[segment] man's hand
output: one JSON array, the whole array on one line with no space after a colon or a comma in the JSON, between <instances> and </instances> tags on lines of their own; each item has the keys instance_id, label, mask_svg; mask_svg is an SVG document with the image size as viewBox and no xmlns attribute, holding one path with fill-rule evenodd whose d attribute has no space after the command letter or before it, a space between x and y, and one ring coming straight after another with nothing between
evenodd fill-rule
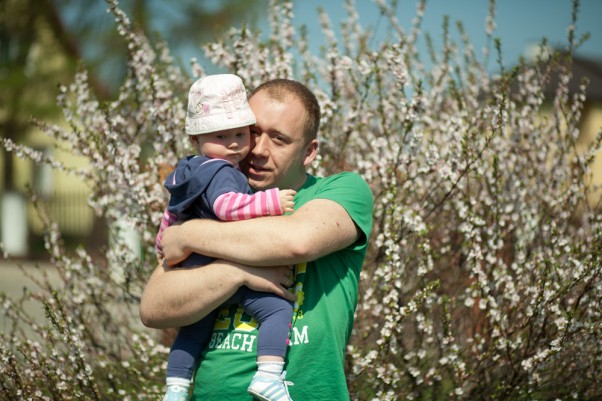
<instances>
[{"instance_id":1,"label":"man's hand","mask_svg":"<svg viewBox=\"0 0 602 401\"><path fill-rule=\"evenodd\" d=\"M291 266L263 267L255 267L240 265L241 270L245 271L247 274L244 279L244 285L253 290L261 292L270 292L282 297L290 301L296 301L296 296L288 291L287 288L294 284L293 275Z\"/></svg>"},{"instance_id":2,"label":"man's hand","mask_svg":"<svg viewBox=\"0 0 602 401\"><path fill-rule=\"evenodd\" d=\"M174 266L186 259L192 252L187 248L183 242L185 238L185 234L181 233L183 225L179 224L168 226L163 232L162 247L165 260L169 266Z\"/></svg>"}]
</instances>

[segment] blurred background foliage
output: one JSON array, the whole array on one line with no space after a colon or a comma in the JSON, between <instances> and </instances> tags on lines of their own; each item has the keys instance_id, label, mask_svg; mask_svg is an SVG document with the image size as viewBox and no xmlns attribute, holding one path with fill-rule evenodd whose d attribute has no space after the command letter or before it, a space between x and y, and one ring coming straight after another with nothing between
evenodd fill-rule
<instances>
[{"instance_id":1,"label":"blurred background foliage","mask_svg":"<svg viewBox=\"0 0 602 401\"><path fill-rule=\"evenodd\" d=\"M79 64L83 63L88 71L90 83L98 99L108 99L115 95L125 75L128 53L124 42L116 30L112 15L107 12L107 3L96 0L1 0L0 10L0 135L20 143L31 131L29 120L31 116L45 120L58 118L60 111L56 103L57 86L71 81ZM201 45L215 38L227 28L240 24L242 20L253 23L256 13L262 10L263 0L248 0L243 2L235 0L184 0L173 2L166 0L129 0L120 5L132 20L133 25L153 40L165 40L175 57L196 48L201 59ZM6 192L14 189L14 161L12 157L3 157L1 184ZM175 59L176 63L182 65L189 60Z\"/></svg>"}]
</instances>

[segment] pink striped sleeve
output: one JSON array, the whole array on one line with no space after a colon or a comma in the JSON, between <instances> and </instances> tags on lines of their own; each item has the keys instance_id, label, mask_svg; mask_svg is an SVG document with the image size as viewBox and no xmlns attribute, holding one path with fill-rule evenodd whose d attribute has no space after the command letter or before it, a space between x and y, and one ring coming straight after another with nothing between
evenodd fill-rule
<instances>
[{"instance_id":1,"label":"pink striped sleeve","mask_svg":"<svg viewBox=\"0 0 602 401\"><path fill-rule=\"evenodd\" d=\"M157 252L161 255L163 254L162 250L162 246L161 244L163 231L168 227L173 224L177 221L177 216L165 210L161 222L156 238L156 242L155 243Z\"/></svg>"},{"instance_id":2,"label":"pink striped sleeve","mask_svg":"<svg viewBox=\"0 0 602 401\"><path fill-rule=\"evenodd\" d=\"M213 205L214 212L219 219L226 221L243 220L262 216L275 215L280 215L284 212L281 207L278 188L274 188L269 190L257 192L251 195L233 192L229 192L221 195L216 199Z\"/></svg>"}]
</instances>

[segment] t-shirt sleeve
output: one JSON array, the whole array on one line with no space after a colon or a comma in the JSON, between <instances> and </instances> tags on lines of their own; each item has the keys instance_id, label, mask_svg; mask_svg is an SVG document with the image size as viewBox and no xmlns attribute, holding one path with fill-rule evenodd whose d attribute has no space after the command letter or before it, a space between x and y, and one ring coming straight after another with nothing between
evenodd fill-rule
<instances>
[{"instance_id":1,"label":"t-shirt sleeve","mask_svg":"<svg viewBox=\"0 0 602 401\"><path fill-rule=\"evenodd\" d=\"M324 180L320 190L316 194L315 198L320 199L328 199L337 203L343 207L363 234L354 245L357 247L363 247L367 246L372 227L372 222L374 202L372 193L368 185L362 177L355 173L346 172L329 177Z\"/></svg>"}]
</instances>

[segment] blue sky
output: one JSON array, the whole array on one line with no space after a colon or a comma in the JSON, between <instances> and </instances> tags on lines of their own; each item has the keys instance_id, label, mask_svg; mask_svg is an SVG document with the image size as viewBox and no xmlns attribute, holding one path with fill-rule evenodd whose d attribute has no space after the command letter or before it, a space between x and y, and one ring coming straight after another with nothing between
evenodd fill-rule
<instances>
[{"instance_id":1,"label":"blue sky","mask_svg":"<svg viewBox=\"0 0 602 401\"><path fill-rule=\"evenodd\" d=\"M567 45L567 28L571 22L572 0L496 0L496 29L492 35L501 39L504 64L506 67L514 65L529 45L540 43L545 36L551 45ZM455 22L461 20L479 56L485 43L485 27L489 6L489 0L428 0L422 26L423 32L428 32L436 42L441 39L443 15L449 15L452 32L456 33ZM343 0L294 0L294 26L306 25L309 31L312 50L316 55L324 39L318 21L317 7L322 6L329 15L334 27L338 27L342 19L347 18ZM580 0L576 35L580 37L584 32L590 32L591 38L576 51L578 55L602 61L602 0ZM384 39L387 22L384 18L379 16L379 11L373 0L354 0L364 30L375 30L374 45ZM172 43L171 48L175 56L181 60L187 68L191 57L195 57L202 63L208 73L214 73L218 70L204 59L200 43L193 46ZM415 15L416 0L398 0L397 17L406 32L410 30L411 22ZM261 0L263 4L252 14L245 19L255 22L265 34L268 30L266 11L270 0ZM162 21L171 14L155 11L152 20L154 29L161 31ZM99 0L99 18L112 25L112 17L105 12L106 4ZM73 22L75 7L66 7L63 11L66 20ZM498 71L495 54L490 57L488 68L491 72ZM98 49L91 46L83 50L93 56L97 55ZM204 0L205 6L219 6L219 0ZM110 68L106 74L113 74ZM419 44L425 44L422 39Z\"/></svg>"},{"instance_id":2,"label":"blue sky","mask_svg":"<svg viewBox=\"0 0 602 401\"><path fill-rule=\"evenodd\" d=\"M501 38L504 64L509 65L514 64L530 44L540 43L542 38L546 37L551 45L567 45L567 28L571 22L572 0L496 0L496 29L492 36ZM489 4L489 0L428 0L422 26L424 32L429 32L434 39L441 39L443 15L448 15L451 19L450 26L455 33L455 21L462 21L471 40L478 52L485 44L485 30ZM579 38L585 31L590 33L590 38L576 53L580 55L602 60L602 0L581 0L578 16L576 33ZM306 24L311 35L315 35L314 46L318 48L322 38L318 21L317 7L321 6L327 11L333 24L338 26L338 21L347 16L342 1L304 0L294 2L295 25ZM363 27L379 27L376 31L376 40L382 40L386 21L382 18L379 24L379 10L372 0L356 0L355 4ZM415 15L416 0L398 0L397 18L407 33L410 29L411 22Z\"/></svg>"}]
</instances>

